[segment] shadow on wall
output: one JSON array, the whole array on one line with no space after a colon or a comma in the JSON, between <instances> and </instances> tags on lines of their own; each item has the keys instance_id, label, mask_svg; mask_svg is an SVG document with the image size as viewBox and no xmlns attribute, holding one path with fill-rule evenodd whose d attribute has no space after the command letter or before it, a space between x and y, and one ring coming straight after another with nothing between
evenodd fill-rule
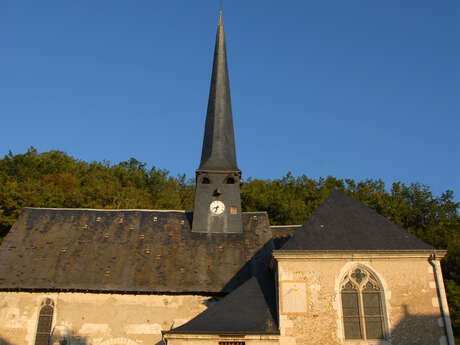
<instances>
[{"instance_id":1,"label":"shadow on wall","mask_svg":"<svg viewBox=\"0 0 460 345\"><path fill-rule=\"evenodd\" d=\"M51 338L50 345L88 345L89 343L88 339L84 337L78 336L72 331L66 330L67 334L56 334L56 326L52 334ZM0 338L0 345L22 345L24 344L15 343L8 341L1 337ZM59 330L58 328L58 332L60 332Z\"/></svg>"},{"instance_id":2,"label":"shadow on wall","mask_svg":"<svg viewBox=\"0 0 460 345\"><path fill-rule=\"evenodd\" d=\"M55 326L52 333L50 345L88 345L89 343L88 339L84 337L76 335L74 331L70 330L64 326Z\"/></svg>"},{"instance_id":3,"label":"shadow on wall","mask_svg":"<svg viewBox=\"0 0 460 345\"><path fill-rule=\"evenodd\" d=\"M439 344L444 342L440 342L440 337L446 336L443 319L439 316L435 315L418 314L410 314L407 305L403 305L402 307L404 311L404 316L398 324L394 326L391 332L391 345L402 345ZM382 342L379 345L389 344L386 342Z\"/></svg>"}]
</instances>

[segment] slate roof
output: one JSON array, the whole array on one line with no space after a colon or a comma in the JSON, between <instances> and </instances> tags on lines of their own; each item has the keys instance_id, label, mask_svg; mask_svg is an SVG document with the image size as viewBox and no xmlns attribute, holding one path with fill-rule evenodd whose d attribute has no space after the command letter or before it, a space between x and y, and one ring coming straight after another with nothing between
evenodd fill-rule
<instances>
[{"instance_id":1,"label":"slate roof","mask_svg":"<svg viewBox=\"0 0 460 345\"><path fill-rule=\"evenodd\" d=\"M202 313L187 323L166 333L187 334L279 334L276 318L277 313L275 295L275 288L273 276L271 272L266 271L251 279Z\"/></svg>"},{"instance_id":2,"label":"slate roof","mask_svg":"<svg viewBox=\"0 0 460 345\"><path fill-rule=\"evenodd\" d=\"M282 246L281 250L434 250L432 247L363 204L349 196L343 190L334 190L322 204L314 211L312 215L304 224L301 229L297 230L292 237Z\"/></svg>"},{"instance_id":3,"label":"slate roof","mask_svg":"<svg viewBox=\"0 0 460 345\"><path fill-rule=\"evenodd\" d=\"M51 209L25 208L0 247L0 290L30 290L124 292L210 293L229 292L266 266L271 255L272 245L268 217L265 212L243 214L243 234L217 234L195 233L191 231L191 212L176 211L122 210Z\"/></svg>"}]
</instances>

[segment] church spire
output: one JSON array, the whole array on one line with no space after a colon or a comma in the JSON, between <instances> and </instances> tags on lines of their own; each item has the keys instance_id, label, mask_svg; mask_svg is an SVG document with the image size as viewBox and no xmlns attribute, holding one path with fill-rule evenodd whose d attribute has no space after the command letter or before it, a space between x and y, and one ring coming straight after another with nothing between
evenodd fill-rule
<instances>
[{"instance_id":1,"label":"church spire","mask_svg":"<svg viewBox=\"0 0 460 345\"><path fill-rule=\"evenodd\" d=\"M237 166L236 157L231 103L229 77L227 62L224 28L222 16L222 11L220 11L218 27L215 46L213 67L208 105L202 153L199 171L239 171Z\"/></svg>"},{"instance_id":2,"label":"church spire","mask_svg":"<svg viewBox=\"0 0 460 345\"><path fill-rule=\"evenodd\" d=\"M220 12L215 49L212 75L201 160L199 168L196 172L196 189L192 228L192 232L221 233L239 233L243 232L241 212L241 173L237 166L235 148L228 72L224 30L221 10Z\"/></svg>"}]
</instances>

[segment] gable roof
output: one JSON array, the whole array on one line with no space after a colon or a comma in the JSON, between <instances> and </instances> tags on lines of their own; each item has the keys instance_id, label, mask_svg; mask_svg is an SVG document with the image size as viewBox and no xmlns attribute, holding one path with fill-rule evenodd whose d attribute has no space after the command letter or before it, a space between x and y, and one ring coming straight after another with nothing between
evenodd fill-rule
<instances>
[{"instance_id":1,"label":"gable roof","mask_svg":"<svg viewBox=\"0 0 460 345\"><path fill-rule=\"evenodd\" d=\"M271 236L267 213L243 213L243 232L238 234L215 234L195 233L191 231L191 212L176 211L119 210L51 209L25 208L0 247L0 290L51 290L150 293L154 292L183 293L211 293L228 292L240 285L268 263L271 253Z\"/></svg>"},{"instance_id":2,"label":"gable roof","mask_svg":"<svg viewBox=\"0 0 460 345\"><path fill-rule=\"evenodd\" d=\"M281 250L430 250L434 248L355 199L349 196L343 190L334 190L322 204L315 210L310 218L304 223L303 227L296 231L292 237L282 246Z\"/></svg>"},{"instance_id":3,"label":"gable roof","mask_svg":"<svg viewBox=\"0 0 460 345\"><path fill-rule=\"evenodd\" d=\"M255 277L253 277L237 289L187 323L165 333L188 334L279 334L276 318L275 286L273 277L270 272L266 271Z\"/></svg>"}]
</instances>

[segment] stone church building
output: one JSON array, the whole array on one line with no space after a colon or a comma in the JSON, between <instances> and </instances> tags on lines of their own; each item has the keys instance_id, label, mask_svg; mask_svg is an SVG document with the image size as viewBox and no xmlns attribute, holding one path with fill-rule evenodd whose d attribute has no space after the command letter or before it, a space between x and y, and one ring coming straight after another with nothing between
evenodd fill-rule
<instances>
[{"instance_id":1,"label":"stone church building","mask_svg":"<svg viewBox=\"0 0 460 345\"><path fill-rule=\"evenodd\" d=\"M219 20L201 160L196 176L196 197L193 211L147 210L57 209L25 208L0 247L0 345L7 345L259 345L362 345L366 344L385 345L454 345L440 263L446 252L435 249L341 191L335 189L303 225L271 226L266 212L242 212L240 196L241 172L237 165L222 13Z\"/></svg>"}]
</instances>

